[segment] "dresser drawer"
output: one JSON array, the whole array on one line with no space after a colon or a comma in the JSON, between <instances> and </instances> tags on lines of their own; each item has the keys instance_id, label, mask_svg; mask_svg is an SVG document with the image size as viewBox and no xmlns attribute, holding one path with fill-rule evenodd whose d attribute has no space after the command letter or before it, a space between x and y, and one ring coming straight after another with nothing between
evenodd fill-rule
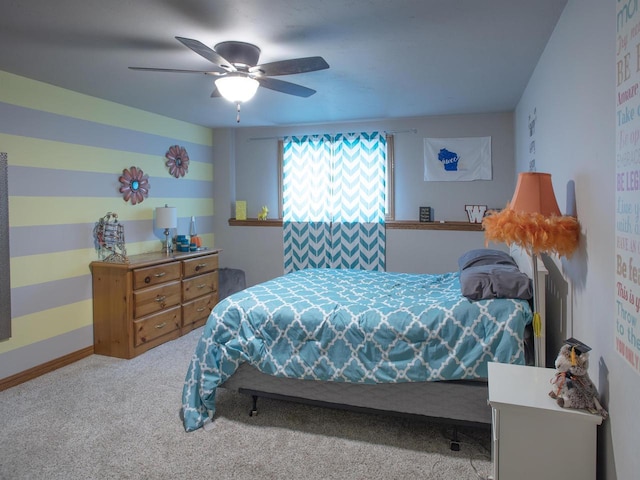
<instances>
[{"instance_id":1,"label":"dresser drawer","mask_svg":"<svg viewBox=\"0 0 640 480\"><path fill-rule=\"evenodd\" d=\"M215 293L183 304L182 311L182 325L185 326L196 322L203 319L206 319L217 302L218 295Z\"/></svg>"},{"instance_id":2,"label":"dresser drawer","mask_svg":"<svg viewBox=\"0 0 640 480\"><path fill-rule=\"evenodd\" d=\"M183 261L183 276L188 277L214 271L218 269L218 254L209 255L195 258Z\"/></svg>"},{"instance_id":3,"label":"dresser drawer","mask_svg":"<svg viewBox=\"0 0 640 480\"><path fill-rule=\"evenodd\" d=\"M182 281L183 303L193 299L210 293L217 292L218 288L218 272L216 271L188 279Z\"/></svg>"},{"instance_id":4,"label":"dresser drawer","mask_svg":"<svg viewBox=\"0 0 640 480\"><path fill-rule=\"evenodd\" d=\"M133 272L133 289L139 289L165 282L180 279L180 266L178 261L145 268L135 269Z\"/></svg>"},{"instance_id":5,"label":"dresser drawer","mask_svg":"<svg viewBox=\"0 0 640 480\"><path fill-rule=\"evenodd\" d=\"M168 283L133 292L134 317L138 318L181 304L181 284L178 280Z\"/></svg>"},{"instance_id":6,"label":"dresser drawer","mask_svg":"<svg viewBox=\"0 0 640 480\"><path fill-rule=\"evenodd\" d=\"M168 333L172 332L180 328L181 318L181 308L177 306L165 311L140 319L134 321L134 339L136 347Z\"/></svg>"}]
</instances>

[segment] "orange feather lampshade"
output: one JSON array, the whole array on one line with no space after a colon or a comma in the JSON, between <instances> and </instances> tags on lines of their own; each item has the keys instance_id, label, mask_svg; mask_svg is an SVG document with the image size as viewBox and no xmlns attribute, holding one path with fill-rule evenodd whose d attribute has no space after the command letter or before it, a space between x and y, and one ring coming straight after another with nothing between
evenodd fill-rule
<instances>
[{"instance_id":1,"label":"orange feather lampshade","mask_svg":"<svg viewBox=\"0 0 640 480\"><path fill-rule=\"evenodd\" d=\"M556 253L562 256L571 256L576 249L578 244L580 229L577 219L571 216L562 216L558 206L551 181L551 175L547 173L531 172L519 173L517 185L512 199L504 210L497 212L490 212L483 220L486 242L493 241L519 245L531 254L543 253Z\"/></svg>"}]
</instances>

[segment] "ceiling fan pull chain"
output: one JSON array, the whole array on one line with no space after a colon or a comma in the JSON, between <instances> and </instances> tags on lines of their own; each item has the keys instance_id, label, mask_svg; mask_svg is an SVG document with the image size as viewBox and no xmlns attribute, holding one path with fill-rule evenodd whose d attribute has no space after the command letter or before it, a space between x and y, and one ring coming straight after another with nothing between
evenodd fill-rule
<instances>
[{"instance_id":1,"label":"ceiling fan pull chain","mask_svg":"<svg viewBox=\"0 0 640 480\"><path fill-rule=\"evenodd\" d=\"M238 124L240 121L240 102L238 102L237 105L237 117L236 119Z\"/></svg>"}]
</instances>

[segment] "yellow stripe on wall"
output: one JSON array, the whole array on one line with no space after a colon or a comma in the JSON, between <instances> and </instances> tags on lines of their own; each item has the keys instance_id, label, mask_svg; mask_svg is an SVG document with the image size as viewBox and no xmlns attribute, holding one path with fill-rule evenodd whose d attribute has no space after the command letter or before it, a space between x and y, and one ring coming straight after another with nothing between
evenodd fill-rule
<instances>
[{"instance_id":1,"label":"yellow stripe on wall","mask_svg":"<svg viewBox=\"0 0 640 480\"><path fill-rule=\"evenodd\" d=\"M90 274L90 262L100 260L98 251L94 249L76 249L58 252L14 257L10 260L11 287L16 288L71 278ZM162 239L155 241L136 242L126 246L127 255L133 255L162 250ZM46 264L46 268L41 267Z\"/></svg>"},{"instance_id":2,"label":"yellow stripe on wall","mask_svg":"<svg viewBox=\"0 0 640 480\"><path fill-rule=\"evenodd\" d=\"M127 256L156 252L160 252L162 249L164 241L164 237L156 241L136 242L131 244L126 244ZM202 245L210 249L212 249L214 245L214 234L206 234L202 235L198 234L202 241ZM94 260L98 260L97 256Z\"/></svg>"},{"instance_id":3,"label":"yellow stripe on wall","mask_svg":"<svg viewBox=\"0 0 640 480\"><path fill-rule=\"evenodd\" d=\"M93 320L93 304L92 299L83 301L54 308L12 319L12 336L10 342L0 342L0 354L38 342L49 339L92 324ZM84 348L79 345L77 349Z\"/></svg>"},{"instance_id":4,"label":"yellow stripe on wall","mask_svg":"<svg viewBox=\"0 0 640 480\"><path fill-rule=\"evenodd\" d=\"M156 240L158 241L153 241L137 242L126 245L127 254L128 256L146 253L156 252L160 252L162 249L164 241L164 235L161 239ZM98 260L97 255L94 260ZM126 231L125 234L126 237Z\"/></svg>"},{"instance_id":5,"label":"yellow stripe on wall","mask_svg":"<svg viewBox=\"0 0 640 480\"><path fill-rule=\"evenodd\" d=\"M202 245L210 249L214 249L216 248L214 238L214 233L210 234L198 235L201 239L202 243Z\"/></svg>"},{"instance_id":6,"label":"yellow stripe on wall","mask_svg":"<svg viewBox=\"0 0 640 480\"><path fill-rule=\"evenodd\" d=\"M86 172L111 173L117 176L122 173L122 169L131 166L140 167L148 176L170 177L164 155L148 155L80 145L6 134L0 133L0 141L3 151L11 152L8 158L9 165L17 166L81 171ZM190 157L189 171L186 178L208 181L213 181L213 166L210 159L196 159Z\"/></svg>"},{"instance_id":7,"label":"yellow stripe on wall","mask_svg":"<svg viewBox=\"0 0 640 480\"><path fill-rule=\"evenodd\" d=\"M155 252L160 252L162 249L164 241L164 236L163 238L156 241L137 242L126 245L127 255L134 255ZM208 234L198 235L201 239L202 245L210 249L214 249L214 234ZM186 234L186 232L180 232L180 234Z\"/></svg>"},{"instance_id":8,"label":"yellow stripe on wall","mask_svg":"<svg viewBox=\"0 0 640 480\"><path fill-rule=\"evenodd\" d=\"M213 145L213 132L210 128L199 126L153 113L79 93L5 72L0 71L0 101L20 106L90 121L173 138L209 146Z\"/></svg>"},{"instance_id":9,"label":"yellow stripe on wall","mask_svg":"<svg viewBox=\"0 0 640 480\"><path fill-rule=\"evenodd\" d=\"M11 288L15 288L71 278L90 274L90 262L100 260L98 251L94 249L77 249L58 252L14 257L10 259ZM133 255L161 251L163 239L126 244L127 255ZM213 234L200 235L204 246L213 248Z\"/></svg>"},{"instance_id":10,"label":"yellow stripe on wall","mask_svg":"<svg viewBox=\"0 0 640 480\"><path fill-rule=\"evenodd\" d=\"M212 216L214 212L213 198L169 198L155 197L146 199L138 205L127 203L120 197L109 198L95 197L29 197L9 196L9 218L11 227L18 227L40 225L95 223L108 212L113 212L117 214L120 221L144 220L153 220L155 208L166 204L177 207L178 217L203 216Z\"/></svg>"},{"instance_id":11,"label":"yellow stripe on wall","mask_svg":"<svg viewBox=\"0 0 640 480\"><path fill-rule=\"evenodd\" d=\"M90 273L89 265L91 261L97 260L97 252L93 249L77 249L59 252L16 257L11 258L10 265L11 287L15 288L86 275Z\"/></svg>"}]
</instances>

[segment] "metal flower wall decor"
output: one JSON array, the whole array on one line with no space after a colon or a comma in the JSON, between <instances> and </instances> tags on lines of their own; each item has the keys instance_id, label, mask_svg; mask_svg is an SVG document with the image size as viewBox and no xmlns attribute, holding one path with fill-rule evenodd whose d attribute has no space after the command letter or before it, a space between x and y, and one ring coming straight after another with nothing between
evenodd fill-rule
<instances>
[{"instance_id":1,"label":"metal flower wall decor","mask_svg":"<svg viewBox=\"0 0 640 480\"><path fill-rule=\"evenodd\" d=\"M188 171L189 161L189 157L184 147L175 145L170 147L165 156L167 159L166 165L169 169L170 174L174 176L175 178L184 177Z\"/></svg>"},{"instance_id":2,"label":"metal flower wall decor","mask_svg":"<svg viewBox=\"0 0 640 480\"><path fill-rule=\"evenodd\" d=\"M126 202L131 201L132 205L135 205L142 202L148 195L150 187L147 175L138 167L133 166L128 169L124 169L122 174L119 178L121 185L119 190Z\"/></svg>"}]
</instances>

